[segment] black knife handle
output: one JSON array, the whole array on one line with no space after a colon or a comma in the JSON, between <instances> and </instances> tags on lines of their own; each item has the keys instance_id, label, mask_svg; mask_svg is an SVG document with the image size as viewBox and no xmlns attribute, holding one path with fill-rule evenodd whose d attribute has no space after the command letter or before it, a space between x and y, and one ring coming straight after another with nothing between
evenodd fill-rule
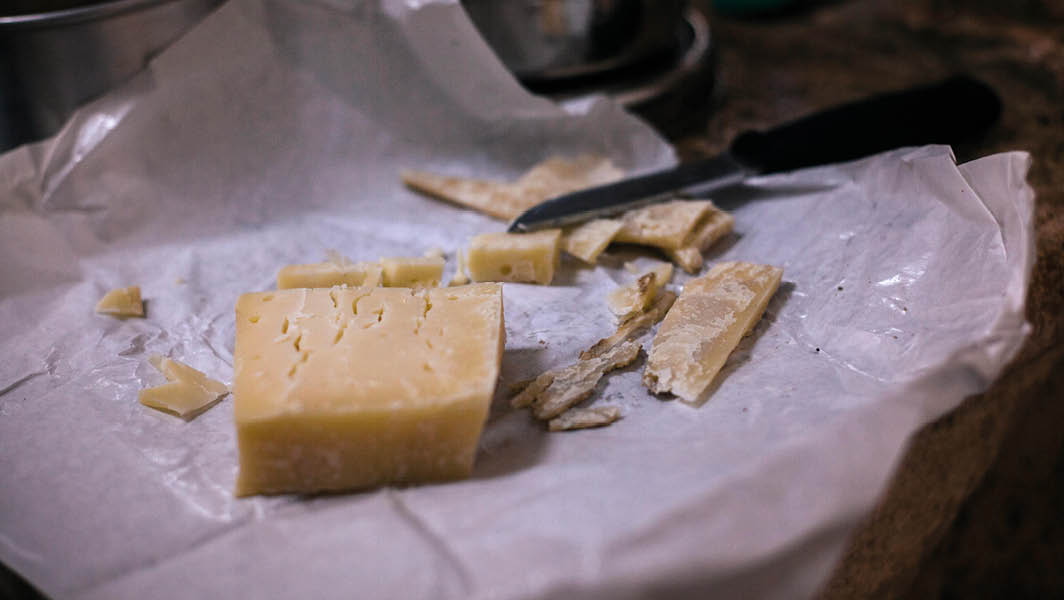
<instances>
[{"instance_id":1,"label":"black knife handle","mask_svg":"<svg viewBox=\"0 0 1064 600\"><path fill-rule=\"evenodd\" d=\"M980 136L996 121L1001 111L1001 101L995 92L984 83L966 76L955 76L937 84L880 95L820 112L762 132L756 131L745 132L734 140L730 149L731 155L745 165L763 173L771 173L854 159L900 147L936 143L953 144Z\"/></svg>"}]
</instances>

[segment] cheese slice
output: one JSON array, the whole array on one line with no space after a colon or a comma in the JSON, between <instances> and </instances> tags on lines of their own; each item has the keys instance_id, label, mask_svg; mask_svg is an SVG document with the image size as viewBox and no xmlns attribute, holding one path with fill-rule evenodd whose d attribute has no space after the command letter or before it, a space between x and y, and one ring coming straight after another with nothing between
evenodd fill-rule
<instances>
[{"instance_id":1,"label":"cheese slice","mask_svg":"<svg viewBox=\"0 0 1064 600\"><path fill-rule=\"evenodd\" d=\"M710 208L685 241L683 247L675 250L665 249L666 255L688 273L694 274L703 266L703 253L707 250L717 241L732 231L734 226L734 218L729 214L716 208L711 203Z\"/></svg>"},{"instance_id":2,"label":"cheese slice","mask_svg":"<svg viewBox=\"0 0 1064 600\"><path fill-rule=\"evenodd\" d=\"M685 246L692 233L712 207L712 203L708 201L674 200L628 211L621 217L622 227L615 237L615 241L658 247L664 249L678 249Z\"/></svg>"},{"instance_id":3,"label":"cheese slice","mask_svg":"<svg viewBox=\"0 0 1064 600\"><path fill-rule=\"evenodd\" d=\"M466 259L467 273L472 280L478 282L489 281L537 283L547 286L552 280L560 259L559 246L561 231L556 228L529 233L489 233L476 236L472 239Z\"/></svg>"},{"instance_id":4,"label":"cheese slice","mask_svg":"<svg viewBox=\"0 0 1064 600\"><path fill-rule=\"evenodd\" d=\"M183 363L153 354L148 361L167 378L168 383L162 385L141 390L139 394L139 402L147 406L175 414L183 418L190 419L201 413L214 404L229 391L225 384L209 378L203 373Z\"/></svg>"},{"instance_id":5,"label":"cheese slice","mask_svg":"<svg viewBox=\"0 0 1064 600\"><path fill-rule=\"evenodd\" d=\"M110 290L95 306L95 312L117 317L144 317L144 312L139 285Z\"/></svg>"},{"instance_id":6,"label":"cheese slice","mask_svg":"<svg viewBox=\"0 0 1064 600\"><path fill-rule=\"evenodd\" d=\"M310 288L329 288L342 285L352 287L380 285L382 280L382 270L380 264L368 262L356 262L331 260L322 263L287 265L280 270L277 277L277 289Z\"/></svg>"},{"instance_id":7,"label":"cheese slice","mask_svg":"<svg viewBox=\"0 0 1064 600\"><path fill-rule=\"evenodd\" d=\"M420 288L438 287L441 281L445 260L441 257L402 257L398 258L382 258L380 264L382 271L382 282L385 287L397 287Z\"/></svg>"},{"instance_id":8,"label":"cheese slice","mask_svg":"<svg viewBox=\"0 0 1064 600\"><path fill-rule=\"evenodd\" d=\"M621 418L621 412L618 406L606 405L583 408L571 408L555 418L550 420L548 427L550 431L563 431L606 426Z\"/></svg>"},{"instance_id":9,"label":"cheese slice","mask_svg":"<svg viewBox=\"0 0 1064 600\"><path fill-rule=\"evenodd\" d=\"M581 353L580 358L585 360L602 355L621 343L636 337L664 318L676 299L676 294L670 291L663 291L646 311L631 317L621 323L615 333L608 337L601 339L591 347Z\"/></svg>"},{"instance_id":10,"label":"cheese slice","mask_svg":"<svg viewBox=\"0 0 1064 600\"><path fill-rule=\"evenodd\" d=\"M568 253L589 264L595 264L598 256L602 253L620 230L623 224L619 221L610 219L595 219L577 226L566 228L562 236L562 247Z\"/></svg>"},{"instance_id":11,"label":"cheese slice","mask_svg":"<svg viewBox=\"0 0 1064 600\"><path fill-rule=\"evenodd\" d=\"M499 284L478 284L455 288L435 288L419 292L401 288L357 288L301 289L245 294L237 302L234 365L235 422L240 456L236 495L313 492L364 488L389 483L412 483L462 478L470 474L478 441L497 380L504 342L502 288Z\"/></svg>"},{"instance_id":12,"label":"cheese slice","mask_svg":"<svg viewBox=\"0 0 1064 600\"><path fill-rule=\"evenodd\" d=\"M623 321L646 310L657 296L658 292L666 285L673 275L673 265L668 263L660 263L651 270L641 275L633 283L613 289L607 296L607 305L611 312Z\"/></svg>"},{"instance_id":13,"label":"cheese slice","mask_svg":"<svg viewBox=\"0 0 1064 600\"><path fill-rule=\"evenodd\" d=\"M644 384L655 393L670 392L690 404L698 402L743 336L753 329L779 286L783 270L777 267L738 262L716 264L706 275L687 282L680 296L668 313L654 339L643 377Z\"/></svg>"},{"instance_id":14,"label":"cheese slice","mask_svg":"<svg viewBox=\"0 0 1064 600\"><path fill-rule=\"evenodd\" d=\"M533 416L542 420L553 419L592 394L599 380L609 371L628 365L636 359L641 348L639 344L630 341L626 341L600 355L586 360L582 359L569 366L549 371L541 375L511 400L511 405L516 408L531 406Z\"/></svg>"},{"instance_id":15,"label":"cheese slice","mask_svg":"<svg viewBox=\"0 0 1064 600\"><path fill-rule=\"evenodd\" d=\"M415 170L404 170L400 172L401 179L407 186L419 192L475 210L496 218L509 221L540 202L570 192L619 180L624 173L607 159L591 155L582 155L573 158L551 157L536 165L514 182L500 182L471 178L446 176Z\"/></svg>"}]
</instances>

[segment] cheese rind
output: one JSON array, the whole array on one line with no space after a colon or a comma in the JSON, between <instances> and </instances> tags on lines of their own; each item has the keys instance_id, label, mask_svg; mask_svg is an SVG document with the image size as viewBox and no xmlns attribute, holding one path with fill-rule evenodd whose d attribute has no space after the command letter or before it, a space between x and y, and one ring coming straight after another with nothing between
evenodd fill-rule
<instances>
[{"instance_id":1,"label":"cheese rind","mask_svg":"<svg viewBox=\"0 0 1064 600\"><path fill-rule=\"evenodd\" d=\"M382 258L380 262L382 273L382 284L386 287L424 288L439 287L445 262L443 257L416 257Z\"/></svg>"},{"instance_id":2,"label":"cheese rind","mask_svg":"<svg viewBox=\"0 0 1064 600\"><path fill-rule=\"evenodd\" d=\"M535 283L547 286L552 280L560 259L559 246L561 231L556 228L529 233L489 233L476 236L472 239L465 259L468 277L477 282L490 281Z\"/></svg>"},{"instance_id":3,"label":"cheese rind","mask_svg":"<svg viewBox=\"0 0 1064 600\"><path fill-rule=\"evenodd\" d=\"M501 285L481 284L419 291L400 288L347 288L287 290L242 295L236 306L237 335L234 365L235 416L240 464L236 495L359 489L389 483L438 481L468 476L497 379L504 341Z\"/></svg>"},{"instance_id":4,"label":"cheese rind","mask_svg":"<svg viewBox=\"0 0 1064 600\"><path fill-rule=\"evenodd\" d=\"M117 317L144 317L144 312L139 285L110 290L95 306L95 312Z\"/></svg>"},{"instance_id":5,"label":"cheese rind","mask_svg":"<svg viewBox=\"0 0 1064 600\"><path fill-rule=\"evenodd\" d=\"M742 337L754 327L778 288L783 270L777 267L737 262L716 264L705 276L687 281L680 296L669 311L653 341L643 378L644 384L655 393L670 392L687 402L697 404Z\"/></svg>"},{"instance_id":6,"label":"cheese rind","mask_svg":"<svg viewBox=\"0 0 1064 600\"><path fill-rule=\"evenodd\" d=\"M203 373L183 363L153 354L148 361L167 378L169 383L141 390L138 397L140 404L175 414L183 418L189 419L203 412L229 391L225 384L209 378Z\"/></svg>"},{"instance_id":7,"label":"cheese rind","mask_svg":"<svg viewBox=\"0 0 1064 600\"><path fill-rule=\"evenodd\" d=\"M622 223L616 220L606 219L595 219L579 225L565 229L562 238L562 247L568 253L589 264L595 264L599 255L603 252L622 227Z\"/></svg>"},{"instance_id":8,"label":"cheese rind","mask_svg":"<svg viewBox=\"0 0 1064 600\"><path fill-rule=\"evenodd\" d=\"M279 272L277 278L277 289L316 288L330 288L334 286L348 286L352 287L381 285L382 271L380 264L368 262L328 261L320 263L291 265L284 266Z\"/></svg>"}]
</instances>

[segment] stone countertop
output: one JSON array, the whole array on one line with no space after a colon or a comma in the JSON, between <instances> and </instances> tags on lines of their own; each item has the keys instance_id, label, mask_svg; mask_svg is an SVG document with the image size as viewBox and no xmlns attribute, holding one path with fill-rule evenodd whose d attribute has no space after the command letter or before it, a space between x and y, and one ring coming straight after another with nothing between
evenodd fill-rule
<instances>
[{"instance_id":1,"label":"stone countertop","mask_svg":"<svg viewBox=\"0 0 1064 600\"><path fill-rule=\"evenodd\" d=\"M1037 259L1027 300L1027 318L1034 327L1029 340L1005 373L986 393L968 399L956 410L925 427L915 436L880 504L861 527L821 595L822 599L959 597L1064 597L1064 376L1064 4L1052 0L996 1L922 0L905 3L886 0L804 2L784 13L754 19L712 15L711 24L718 50L716 84L709 112L690 105L663 119L650 117L673 139L682 156L689 158L721 152L739 131L761 128L854 98L942 79L959 71L971 74L994 86L1005 102L1002 120L984 140L954 150L960 162L997 152L1022 149L1034 156L1029 181L1036 191Z\"/></svg>"}]
</instances>

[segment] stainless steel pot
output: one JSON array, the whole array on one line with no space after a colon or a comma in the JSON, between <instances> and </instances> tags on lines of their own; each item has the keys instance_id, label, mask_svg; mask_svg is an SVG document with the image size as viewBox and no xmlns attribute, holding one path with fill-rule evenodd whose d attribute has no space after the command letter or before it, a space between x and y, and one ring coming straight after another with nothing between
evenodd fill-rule
<instances>
[{"instance_id":1,"label":"stainless steel pot","mask_svg":"<svg viewBox=\"0 0 1064 600\"><path fill-rule=\"evenodd\" d=\"M223 0L9 0L0 5L0 151L47 136L57 131L76 108L125 80L143 68L151 57L166 47Z\"/></svg>"},{"instance_id":2,"label":"stainless steel pot","mask_svg":"<svg viewBox=\"0 0 1064 600\"><path fill-rule=\"evenodd\" d=\"M462 0L462 5L487 42L511 71L525 82L555 81L571 78L595 76L628 67L656 54L672 50L677 25L683 17L686 0Z\"/></svg>"}]
</instances>

